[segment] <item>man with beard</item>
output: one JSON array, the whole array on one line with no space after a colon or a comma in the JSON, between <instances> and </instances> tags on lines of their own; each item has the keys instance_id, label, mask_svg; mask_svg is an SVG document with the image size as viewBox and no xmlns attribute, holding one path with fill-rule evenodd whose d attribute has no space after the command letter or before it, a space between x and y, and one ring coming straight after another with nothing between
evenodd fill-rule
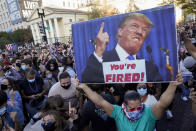
<instances>
[{"instance_id":1,"label":"man with beard","mask_svg":"<svg viewBox=\"0 0 196 131\"><path fill-rule=\"evenodd\" d=\"M65 72L64 72L60 74L59 78L59 82L58 82L52 86L50 90L49 91L48 97L52 96L59 95L63 98L64 98L64 102L66 110L67 109L69 109L69 103L70 101L72 105L70 106L74 107L78 107L79 106L78 99L79 94L76 89L76 87L73 83L74 80L70 77L69 73Z\"/></svg>"},{"instance_id":2,"label":"man with beard","mask_svg":"<svg viewBox=\"0 0 196 131\"><path fill-rule=\"evenodd\" d=\"M83 73L82 74L82 82L89 83L104 83L104 79L102 63L104 62L123 61L140 59L142 58L138 58L137 54L140 50L143 44L153 25L153 24L148 17L147 18L144 14L138 13L132 13L125 17L121 22L119 26L118 31L117 38L118 42L115 48L110 51L106 52L105 51L107 43L108 45L109 40L109 36L107 32L103 32L104 27L104 23L103 22L98 33L96 37L96 47L94 53L89 57L87 65ZM163 80L158 70L157 66L152 63L145 61L146 71L147 81L150 82L155 82Z\"/></svg>"}]
</instances>

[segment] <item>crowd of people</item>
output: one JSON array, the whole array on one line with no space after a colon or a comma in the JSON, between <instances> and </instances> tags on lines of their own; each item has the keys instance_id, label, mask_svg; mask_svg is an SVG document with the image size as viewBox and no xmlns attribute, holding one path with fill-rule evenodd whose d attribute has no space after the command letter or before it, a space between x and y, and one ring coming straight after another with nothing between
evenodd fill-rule
<instances>
[{"instance_id":1,"label":"crowd of people","mask_svg":"<svg viewBox=\"0 0 196 131\"><path fill-rule=\"evenodd\" d=\"M180 42L182 41L188 51L179 56L181 72L176 77L176 82L164 83L117 84L81 84L77 78L77 74L75 69L74 54L72 44L66 44L62 43L54 45L48 45L42 48L36 47L29 49L24 48L20 51L16 53L7 50L1 51L0 64L0 130L5 131L75 131L131 131L142 131L144 130L149 131L156 130L156 121L160 119L165 113L168 115L168 119L172 118L172 114L170 110L170 106L173 100L177 88L182 88L182 100L186 101L191 98L192 102L192 110L196 118L196 90L194 92L196 76L196 49L194 45L188 37L195 38L196 31L195 29L196 25L194 24L187 27L179 27L180 35Z\"/></svg>"}]
</instances>

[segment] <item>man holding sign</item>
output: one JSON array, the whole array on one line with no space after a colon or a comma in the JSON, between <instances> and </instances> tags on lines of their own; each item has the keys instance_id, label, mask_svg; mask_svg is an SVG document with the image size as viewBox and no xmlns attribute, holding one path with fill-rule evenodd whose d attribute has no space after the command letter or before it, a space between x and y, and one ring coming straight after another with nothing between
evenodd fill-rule
<instances>
[{"instance_id":1,"label":"man holding sign","mask_svg":"<svg viewBox=\"0 0 196 131\"><path fill-rule=\"evenodd\" d=\"M160 119L163 115L168 106L170 105L173 100L177 86L178 86L183 82L183 78L180 72L176 77L176 81L175 82L171 82L166 90L161 96L159 100L153 106L149 106L147 107L141 102L141 98L139 94L138 93L134 91L130 91L124 94L124 101L122 105L123 106L113 105L111 104L105 100L99 95L95 92L90 89L87 85L83 84L79 84L79 82L75 81L76 86L84 91L92 102L104 109L104 110L108 116L115 119L118 130L119 131L150 131L154 130L156 120Z\"/></svg>"},{"instance_id":2,"label":"man holding sign","mask_svg":"<svg viewBox=\"0 0 196 131\"><path fill-rule=\"evenodd\" d=\"M153 25L151 21L144 14L138 13L132 13L125 17L119 26L118 31L117 38L118 42L115 48L111 51L105 52L106 46L109 42L109 36L107 32L103 32L104 28L104 22L102 23L99 31L96 37L96 47L94 53L89 57L87 65L82 75L82 82L89 83L113 83L117 82L126 83L136 82L134 83L143 82L157 82L163 80L158 70L157 66L143 59L137 57L136 55L140 50L150 30Z\"/></svg>"}]
</instances>

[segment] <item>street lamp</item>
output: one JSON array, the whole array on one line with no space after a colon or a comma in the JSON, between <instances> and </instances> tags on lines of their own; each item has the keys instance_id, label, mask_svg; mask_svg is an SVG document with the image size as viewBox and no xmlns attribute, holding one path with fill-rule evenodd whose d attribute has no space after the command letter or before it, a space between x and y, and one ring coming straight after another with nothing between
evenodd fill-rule
<instances>
[{"instance_id":1,"label":"street lamp","mask_svg":"<svg viewBox=\"0 0 196 131\"><path fill-rule=\"evenodd\" d=\"M44 34L42 37L43 41L47 42L46 43L47 44L48 44L47 41L47 38L45 29L43 17L45 17L45 13L43 8L42 11L42 12L43 13L39 12L39 7L37 10L39 18L41 18L42 22L41 22L43 30L44 31L40 33Z\"/></svg>"}]
</instances>

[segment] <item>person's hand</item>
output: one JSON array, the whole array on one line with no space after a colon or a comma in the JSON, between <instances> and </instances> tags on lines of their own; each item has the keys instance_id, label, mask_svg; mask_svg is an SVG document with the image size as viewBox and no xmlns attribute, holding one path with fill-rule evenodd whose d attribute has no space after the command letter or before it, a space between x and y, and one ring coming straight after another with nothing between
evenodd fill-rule
<instances>
[{"instance_id":1,"label":"person's hand","mask_svg":"<svg viewBox=\"0 0 196 131\"><path fill-rule=\"evenodd\" d=\"M77 111L76 108L75 108L71 106L71 102L69 100L69 115L70 117L74 117L75 116Z\"/></svg>"},{"instance_id":2,"label":"person's hand","mask_svg":"<svg viewBox=\"0 0 196 131\"><path fill-rule=\"evenodd\" d=\"M96 47L95 52L99 57L103 57L102 56L105 50L106 46L109 41L109 36L107 32L103 32L104 26L104 22L102 22L101 26L98 33L96 37Z\"/></svg>"},{"instance_id":3,"label":"person's hand","mask_svg":"<svg viewBox=\"0 0 196 131\"><path fill-rule=\"evenodd\" d=\"M31 99L37 99L36 95L32 95L28 97Z\"/></svg>"},{"instance_id":4,"label":"person's hand","mask_svg":"<svg viewBox=\"0 0 196 131\"><path fill-rule=\"evenodd\" d=\"M35 99L40 99L38 98L42 97L42 94L40 93L35 95L34 94Z\"/></svg>"},{"instance_id":5,"label":"person's hand","mask_svg":"<svg viewBox=\"0 0 196 131\"><path fill-rule=\"evenodd\" d=\"M79 84L79 80L76 76L76 79L75 77L73 82L74 86L78 88L80 83Z\"/></svg>"},{"instance_id":6,"label":"person's hand","mask_svg":"<svg viewBox=\"0 0 196 131\"><path fill-rule=\"evenodd\" d=\"M170 85L175 86L175 87L178 86L183 83L183 80L181 72L179 72L176 77L176 81L174 82L170 82Z\"/></svg>"},{"instance_id":7,"label":"person's hand","mask_svg":"<svg viewBox=\"0 0 196 131\"><path fill-rule=\"evenodd\" d=\"M192 102L196 104L196 90L195 92L194 88L192 88L190 94L190 98L192 101Z\"/></svg>"}]
</instances>

